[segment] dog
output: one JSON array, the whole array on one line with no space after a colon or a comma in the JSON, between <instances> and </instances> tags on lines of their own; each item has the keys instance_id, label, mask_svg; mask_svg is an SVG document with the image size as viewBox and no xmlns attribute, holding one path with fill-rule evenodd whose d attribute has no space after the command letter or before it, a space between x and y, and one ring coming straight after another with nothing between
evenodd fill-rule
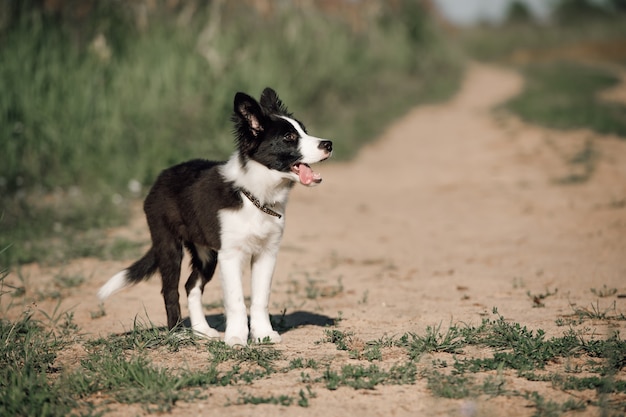
<instances>
[{"instance_id":1,"label":"dog","mask_svg":"<svg viewBox=\"0 0 626 417\"><path fill-rule=\"evenodd\" d=\"M208 338L219 338L218 330L210 327L203 313L201 299L206 284L211 280L219 260L226 324L224 340L229 346L244 345L249 341L279 343L282 337L272 327L268 310L271 283L285 222L285 210L289 193L296 182L310 187L319 184L323 179L309 165L329 159L333 150L332 141L310 136L303 124L294 118L272 88L266 88L258 101L241 91L235 95L233 116L236 150L227 161L192 160L169 168L161 172L144 201L144 210L151 235L152 245L145 255L126 269L114 275L99 289L98 296L101 300L126 287L147 279L158 271L162 279L162 293L166 309L168 328L172 329L182 323L178 289L184 248L191 254L191 273L185 284L191 327L195 333ZM251 267L251 294L249 327L242 286L243 265L250 263Z\"/></svg>"}]
</instances>

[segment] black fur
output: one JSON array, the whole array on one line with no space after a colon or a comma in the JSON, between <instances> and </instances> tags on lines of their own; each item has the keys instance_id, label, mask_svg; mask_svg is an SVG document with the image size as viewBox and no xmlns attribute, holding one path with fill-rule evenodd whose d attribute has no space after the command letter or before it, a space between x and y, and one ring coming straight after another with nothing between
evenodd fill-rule
<instances>
[{"instance_id":1,"label":"black fur","mask_svg":"<svg viewBox=\"0 0 626 417\"><path fill-rule=\"evenodd\" d=\"M127 278L134 283L148 278L159 269L163 282L163 293L168 319L168 327L173 328L180 320L180 311L178 285L184 245L190 252L192 272L185 286L188 293L197 283L198 278L202 280L202 287L211 280L217 263L217 251L221 248L220 235L220 225L216 213L223 208L241 208L242 200L239 193L231 184L224 181L216 167L224 163L197 159L186 162L165 170L160 174L145 200L144 208L153 244L149 251L128 269ZM199 249L208 254L208 260L199 256Z\"/></svg>"}]
</instances>

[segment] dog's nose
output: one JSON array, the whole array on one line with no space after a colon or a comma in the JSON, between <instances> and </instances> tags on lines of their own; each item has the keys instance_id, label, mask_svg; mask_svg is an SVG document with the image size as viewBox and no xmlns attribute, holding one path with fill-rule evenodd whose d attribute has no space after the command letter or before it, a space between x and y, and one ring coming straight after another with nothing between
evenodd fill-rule
<instances>
[{"instance_id":1,"label":"dog's nose","mask_svg":"<svg viewBox=\"0 0 626 417\"><path fill-rule=\"evenodd\" d=\"M327 140L324 140L319 143L318 148L321 149L325 150L329 153L333 152L332 151L332 142Z\"/></svg>"}]
</instances>

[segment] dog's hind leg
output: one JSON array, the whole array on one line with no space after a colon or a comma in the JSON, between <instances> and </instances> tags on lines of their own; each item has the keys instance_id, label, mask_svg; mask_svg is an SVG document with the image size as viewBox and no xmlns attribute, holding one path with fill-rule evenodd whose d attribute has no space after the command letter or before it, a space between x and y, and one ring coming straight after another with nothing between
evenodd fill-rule
<instances>
[{"instance_id":1,"label":"dog's hind leg","mask_svg":"<svg viewBox=\"0 0 626 417\"><path fill-rule=\"evenodd\" d=\"M178 325L181 320L181 315L178 286L180 278L180 271L183 254L183 247L180 241L173 239L168 239L163 241L156 247L158 267L162 277L162 293L165 303L168 324L168 328L172 329Z\"/></svg>"},{"instance_id":2,"label":"dog's hind leg","mask_svg":"<svg viewBox=\"0 0 626 417\"><path fill-rule=\"evenodd\" d=\"M202 336L209 338L219 338L218 331L210 327L205 318L202 306L202 296L205 285L210 281L213 276L217 262L217 252L206 248L198 247L191 243L185 244L191 255L191 263L192 271L186 283L185 287L187 295L190 320L193 331Z\"/></svg>"}]
</instances>

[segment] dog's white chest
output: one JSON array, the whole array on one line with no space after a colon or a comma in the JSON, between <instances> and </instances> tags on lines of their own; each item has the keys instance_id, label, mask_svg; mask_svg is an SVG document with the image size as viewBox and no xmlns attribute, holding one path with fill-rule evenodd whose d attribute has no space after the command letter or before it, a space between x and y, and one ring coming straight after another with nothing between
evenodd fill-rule
<instances>
[{"instance_id":1,"label":"dog's white chest","mask_svg":"<svg viewBox=\"0 0 626 417\"><path fill-rule=\"evenodd\" d=\"M251 254L257 254L265 251L270 248L275 248L279 245L282 235L284 227L284 220L265 213L260 210L247 201L245 201L243 207L237 210L222 210L219 214L221 226L221 250L239 250Z\"/></svg>"}]
</instances>

